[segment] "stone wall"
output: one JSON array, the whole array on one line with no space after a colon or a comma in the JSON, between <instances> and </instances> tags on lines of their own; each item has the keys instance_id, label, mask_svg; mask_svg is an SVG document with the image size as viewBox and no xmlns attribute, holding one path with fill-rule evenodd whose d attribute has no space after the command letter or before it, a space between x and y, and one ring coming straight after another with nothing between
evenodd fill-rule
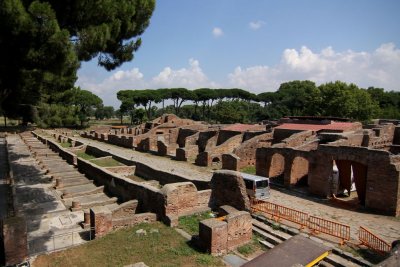
<instances>
[{"instance_id":1,"label":"stone wall","mask_svg":"<svg viewBox=\"0 0 400 267\"><path fill-rule=\"evenodd\" d=\"M227 170L222 170L218 171L215 171L212 177L211 182L211 187L212 191L211 198L211 202L213 207L217 207L225 205L231 206L239 210L250 210L250 203L249 198L247 194L245 185L242 177L240 173L238 172Z\"/></svg>"},{"instance_id":2,"label":"stone wall","mask_svg":"<svg viewBox=\"0 0 400 267\"><path fill-rule=\"evenodd\" d=\"M238 166L237 164L236 170L239 170L247 166L254 166L256 163L256 149L260 147L270 147L272 143L272 133L265 133L263 134L254 136L253 138L248 139L239 146L234 149L233 153L239 157ZM224 161L223 164L224 166Z\"/></svg>"},{"instance_id":3,"label":"stone wall","mask_svg":"<svg viewBox=\"0 0 400 267\"><path fill-rule=\"evenodd\" d=\"M146 179L155 179L155 176L160 183L160 184L164 185L170 183L185 182L189 181L183 177L180 176L160 169L156 169L144 164L140 163L141 162L136 162L136 169L135 174L142 177ZM191 180L198 190L203 190L208 189L210 188L209 183L210 182L205 181Z\"/></svg>"},{"instance_id":4,"label":"stone wall","mask_svg":"<svg viewBox=\"0 0 400 267\"><path fill-rule=\"evenodd\" d=\"M311 193L326 197L330 194L329 179L332 173L332 160L338 160L349 161L357 167L360 164L365 167L365 177L360 177L366 180L365 192L361 192L361 195L365 195L365 207L383 213L394 216L400 216L400 156L395 156L386 151L380 150L376 150L360 147L347 147L337 146L321 145L317 151L313 152L310 161L309 178L309 189Z\"/></svg>"},{"instance_id":5,"label":"stone wall","mask_svg":"<svg viewBox=\"0 0 400 267\"><path fill-rule=\"evenodd\" d=\"M236 155L232 153L228 153L230 154L223 154L222 157L222 169L237 171L240 171L240 163L241 159Z\"/></svg>"},{"instance_id":6,"label":"stone wall","mask_svg":"<svg viewBox=\"0 0 400 267\"><path fill-rule=\"evenodd\" d=\"M209 205L211 194L211 190L198 191L192 182L183 182L181 183L167 184L161 190L165 197L165 216L169 218L170 225L176 226L178 223L178 217L187 215L197 213L203 212L210 209Z\"/></svg>"},{"instance_id":7,"label":"stone wall","mask_svg":"<svg viewBox=\"0 0 400 267\"><path fill-rule=\"evenodd\" d=\"M280 129L274 129L273 133L273 137L274 143L280 143L280 142L294 134L301 132L303 131L298 130Z\"/></svg>"},{"instance_id":8,"label":"stone wall","mask_svg":"<svg viewBox=\"0 0 400 267\"><path fill-rule=\"evenodd\" d=\"M201 247L206 251L215 256L219 256L225 254L230 251L251 241L252 237L252 219L249 213L244 211L236 211L229 214L224 218L215 218L203 220L199 224L199 242Z\"/></svg>"}]
</instances>

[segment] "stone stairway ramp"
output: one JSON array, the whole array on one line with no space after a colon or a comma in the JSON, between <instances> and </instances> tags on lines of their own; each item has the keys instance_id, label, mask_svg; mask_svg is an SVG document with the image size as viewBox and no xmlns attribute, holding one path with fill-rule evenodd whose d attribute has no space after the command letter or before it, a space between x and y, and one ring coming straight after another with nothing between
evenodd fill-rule
<instances>
[{"instance_id":1,"label":"stone stairway ramp","mask_svg":"<svg viewBox=\"0 0 400 267\"><path fill-rule=\"evenodd\" d=\"M96 194L81 196L65 199L65 205L70 207L72 211L89 208L96 206L103 206L116 203L118 199L115 197L110 198L103 193L98 193Z\"/></svg>"},{"instance_id":2,"label":"stone stairway ramp","mask_svg":"<svg viewBox=\"0 0 400 267\"><path fill-rule=\"evenodd\" d=\"M63 199L76 197L94 194L101 193L104 191L104 186L101 186L97 187L93 184L92 183L88 183L88 184L74 186L64 187L61 191L62 197Z\"/></svg>"},{"instance_id":3,"label":"stone stairway ramp","mask_svg":"<svg viewBox=\"0 0 400 267\"><path fill-rule=\"evenodd\" d=\"M276 230L267 223L263 223L262 218L257 218L257 220L253 219L253 231L262 237L258 241L269 249L273 249L272 248L295 235L296 231L290 232L290 233L279 230ZM372 264L360 258L354 256L341 250L336 248L331 244L328 246L332 247L332 252L323 260L319 262L317 266L332 267L345 267L372 266ZM313 237L312 239L318 242L324 243L326 246L327 244L317 238Z\"/></svg>"},{"instance_id":4,"label":"stone stairway ramp","mask_svg":"<svg viewBox=\"0 0 400 267\"><path fill-rule=\"evenodd\" d=\"M57 189L61 189L66 187L75 186L91 184L93 185L93 181L88 179L84 177L77 177L79 178L74 178L62 179L62 184L61 186L59 185L56 186Z\"/></svg>"}]
</instances>

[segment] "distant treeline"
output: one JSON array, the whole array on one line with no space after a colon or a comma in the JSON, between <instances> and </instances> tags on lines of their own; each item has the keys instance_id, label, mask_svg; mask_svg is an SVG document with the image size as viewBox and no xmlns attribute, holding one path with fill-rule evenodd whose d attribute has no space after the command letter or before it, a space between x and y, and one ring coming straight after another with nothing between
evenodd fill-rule
<instances>
[{"instance_id":1,"label":"distant treeline","mask_svg":"<svg viewBox=\"0 0 400 267\"><path fill-rule=\"evenodd\" d=\"M133 90L122 90L117 93L117 97L121 102L120 108L116 112L112 106L104 106L101 99L90 91L75 88L59 93L49 95L36 106L20 105L18 109L8 108L6 102L2 113L8 117L21 119L24 123L33 122L42 127L85 127L91 116L99 120L118 116L122 124L124 116L130 116L130 124L138 124L166 113L174 113L181 117L196 120L202 120L214 123L252 123L267 120L278 119L285 116L327 116L342 117L363 122L367 122L374 118L400 119L400 92L386 91L382 88L370 87L366 89L360 88L354 84L349 84L339 81L327 83L316 86L314 82L306 80L282 83L277 91L254 94L248 91L236 88L230 89L219 89L203 88L192 90L184 88L172 88Z\"/></svg>"},{"instance_id":2,"label":"distant treeline","mask_svg":"<svg viewBox=\"0 0 400 267\"><path fill-rule=\"evenodd\" d=\"M181 88L148 89L140 90L121 90L116 94L121 103L119 115L130 115L132 123L138 123L146 119L150 119L165 113L174 113L181 117L222 123L249 122L255 122L266 119L276 119L286 116L327 116L342 117L365 122L375 118L400 119L400 92L387 92L382 88L370 87L366 89L360 88L354 84L349 84L339 81L326 83L317 86L313 81L294 81L282 83L276 92L264 92L257 95L245 90L236 88L230 89L219 89L203 88L192 90ZM172 99L173 105L165 107L164 102ZM162 103L160 108L155 107L156 103Z\"/></svg>"}]
</instances>

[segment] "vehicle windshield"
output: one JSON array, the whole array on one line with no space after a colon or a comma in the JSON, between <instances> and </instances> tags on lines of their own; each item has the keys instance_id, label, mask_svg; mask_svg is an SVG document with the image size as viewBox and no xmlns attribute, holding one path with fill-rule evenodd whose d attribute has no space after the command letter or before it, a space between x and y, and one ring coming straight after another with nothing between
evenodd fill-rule
<instances>
[{"instance_id":1,"label":"vehicle windshield","mask_svg":"<svg viewBox=\"0 0 400 267\"><path fill-rule=\"evenodd\" d=\"M268 187L268 182L267 180L263 180L261 181L257 181L256 184L257 189L264 188Z\"/></svg>"}]
</instances>

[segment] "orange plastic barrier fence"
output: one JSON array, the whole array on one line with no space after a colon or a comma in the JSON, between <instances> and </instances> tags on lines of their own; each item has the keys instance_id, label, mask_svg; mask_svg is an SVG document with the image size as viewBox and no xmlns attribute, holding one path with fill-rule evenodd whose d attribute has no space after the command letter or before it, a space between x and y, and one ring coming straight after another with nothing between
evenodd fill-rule
<instances>
[{"instance_id":1,"label":"orange plastic barrier fence","mask_svg":"<svg viewBox=\"0 0 400 267\"><path fill-rule=\"evenodd\" d=\"M308 227L315 232L320 232L336 237L341 238L342 242L346 240L350 240L350 226L329 220L314 216L310 216L309 218L309 222Z\"/></svg>"},{"instance_id":2,"label":"orange plastic barrier fence","mask_svg":"<svg viewBox=\"0 0 400 267\"><path fill-rule=\"evenodd\" d=\"M257 200L253 200L252 210L259 211L267 213L278 219L283 219L299 224L302 228L308 225L307 224L307 223L309 215L306 213L296 210L283 206L265 201Z\"/></svg>"},{"instance_id":3,"label":"orange plastic barrier fence","mask_svg":"<svg viewBox=\"0 0 400 267\"><path fill-rule=\"evenodd\" d=\"M359 240L366 246L382 254L389 252L391 249L391 245L365 228L361 226L360 225L359 234Z\"/></svg>"}]
</instances>

